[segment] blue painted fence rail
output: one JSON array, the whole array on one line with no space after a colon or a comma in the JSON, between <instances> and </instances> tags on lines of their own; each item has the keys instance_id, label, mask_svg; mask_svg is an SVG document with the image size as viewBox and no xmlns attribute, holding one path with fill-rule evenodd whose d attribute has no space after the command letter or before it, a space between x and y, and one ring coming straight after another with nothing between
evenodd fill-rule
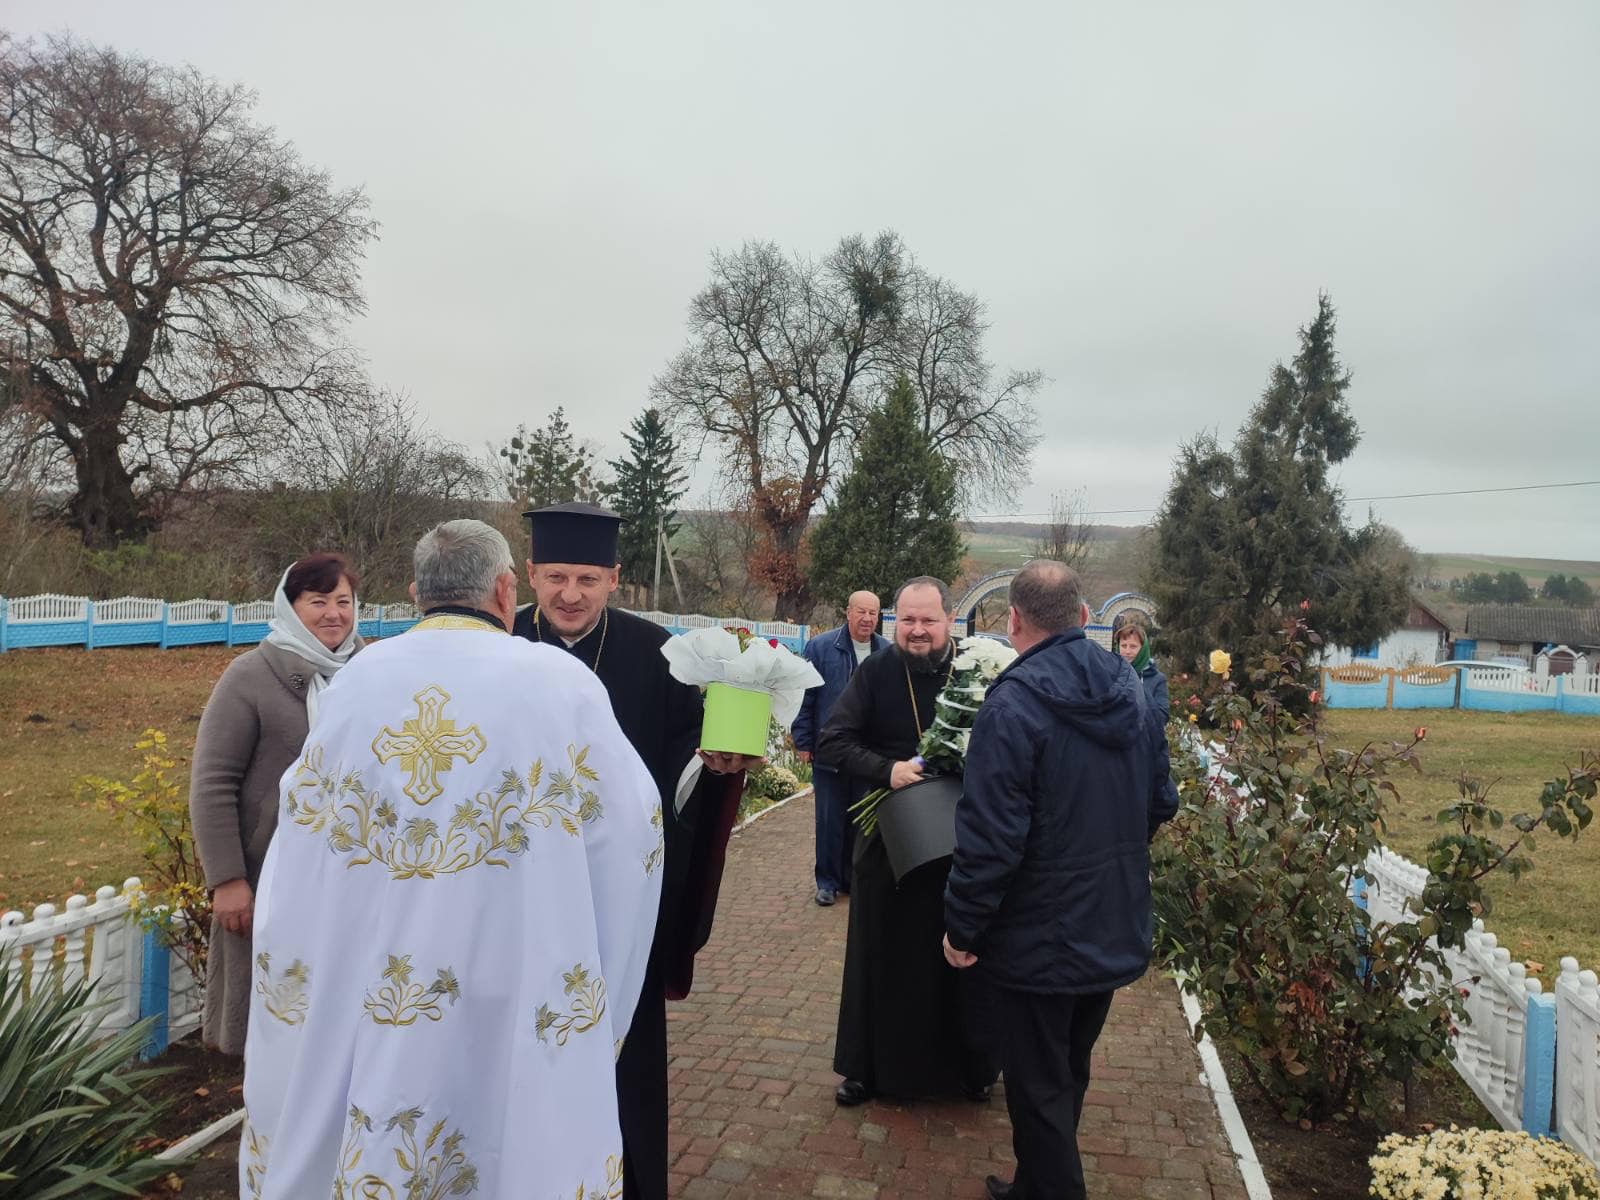
<instances>
[{"instance_id":1,"label":"blue painted fence rail","mask_svg":"<svg viewBox=\"0 0 1600 1200\"><path fill-rule=\"evenodd\" d=\"M1494 712L1554 712L1573 715L1600 716L1600 676L1586 671L1580 674L1543 676L1533 673L1486 669L1425 667L1402 670L1355 665L1322 670L1324 702L1334 709L1453 709Z\"/></svg>"},{"instance_id":2,"label":"blue painted fence rail","mask_svg":"<svg viewBox=\"0 0 1600 1200\"><path fill-rule=\"evenodd\" d=\"M254 645L265 639L273 607L269 600L237 604L201 599L178 602L132 597L97 602L84 597L46 595L20 598L0 597L0 652L36 647L79 646L89 649L134 645L157 646L163 649L207 644ZM759 636L773 638L798 653L810 634L807 626L790 623L655 612L637 613L677 635L695 628L718 626L747 628ZM357 630L367 639L395 636L416 624L418 617L412 604L360 606Z\"/></svg>"}]
</instances>

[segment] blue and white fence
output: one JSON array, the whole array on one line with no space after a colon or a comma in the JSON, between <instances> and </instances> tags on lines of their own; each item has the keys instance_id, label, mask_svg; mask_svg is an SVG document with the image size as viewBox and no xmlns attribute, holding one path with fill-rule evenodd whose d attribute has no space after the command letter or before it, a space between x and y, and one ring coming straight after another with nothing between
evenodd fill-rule
<instances>
[{"instance_id":1,"label":"blue and white fence","mask_svg":"<svg viewBox=\"0 0 1600 1200\"><path fill-rule=\"evenodd\" d=\"M212 644L236 646L256 644L265 639L274 605L268 600L238 604L204 598L173 602L134 596L96 602L85 597L49 594L22 598L0 598L0 651L38 647L69 646L95 648L138 645L168 648ZM792 623L657 612L636 614L677 634L708 625L748 629L756 635L775 639L799 653L809 634L808 626ZM413 604L362 605L358 614L358 631L367 639L392 636L412 627L419 617Z\"/></svg>"},{"instance_id":2,"label":"blue and white fence","mask_svg":"<svg viewBox=\"0 0 1600 1200\"><path fill-rule=\"evenodd\" d=\"M682 634L693 629L718 626L731 629L745 629L758 636L773 639L797 653L801 651L809 636L809 626L794 623L773 621L757 621L741 618L716 618L695 614L674 614L656 611L645 611L634 614L668 629L672 634Z\"/></svg>"},{"instance_id":3,"label":"blue and white fence","mask_svg":"<svg viewBox=\"0 0 1600 1200\"><path fill-rule=\"evenodd\" d=\"M1425 666L1396 669L1357 664L1323 669L1322 678L1325 703L1335 709L1426 709L1435 708L1501 712L1555 712L1574 715L1600 716L1600 675L1589 670L1586 658L1578 656L1574 672L1567 674L1549 674L1547 655L1540 655L1533 672L1508 670L1491 666L1448 668Z\"/></svg>"},{"instance_id":4,"label":"blue and white fence","mask_svg":"<svg viewBox=\"0 0 1600 1200\"><path fill-rule=\"evenodd\" d=\"M157 646L163 649L207 644L252 645L265 639L274 605L268 600L236 604L207 598L172 602L132 596L96 602L87 598L50 594L21 598L0 598L0 651L57 646L79 646L90 649L120 646ZM411 604L362 605L357 618L361 634L369 638L391 636L411 627L418 618Z\"/></svg>"},{"instance_id":5,"label":"blue and white fence","mask_svg":"<svg viewBox=\"0 0 1600 1200\"><path fill-rule=\"evenodd\" d=\"M1577 959L1564 956L1554 988L1550 993L1477 921L1462 950L1446 952L1455 985L1466 990L1470 1021L1457 1032L1455 1067L1489 1111L1505 1128L1556 1136L1592 1160L1600 1163L1600 985L1593 970L1581 970ZM1413 919L1407 904L1419 899L1428 877L1427 869L1387 850L1369 859L1367 906L1376 918L1388 921Z\"/></svg>"},{"instance_id":6,"label":"blue and white fence","mask_svg":"<svg viewBox=\"0 0 1600 1200\"><path fill-rule=\"evenodd\" d=\"M203 989L189 970L154 933L143 930L130 916L130 899L142 887L138 878L129 878L120 890L111 886L100 887L92 900L82 895L71 896L60 910L51 904L37 905L30 918L17 910L0 914L0 962L26 994L84 980L94 981L100 1007L94 1010L96 1032L109 1036L149 1016L157 1020L142 1052L144 1058L159 1054L169 1042L200 1024Z\"/></svg>"},{"instance_id":7,"label":"blue and white fence","mask_svg":"<svg viewBox=\"0 0 1600 1200\"><path fill-rule=\"evenodd\" d=\"M1493 1117L1506 1129L1520 1129L1540 1137L1553 1132L1554 1081L1558 1070L1556 997L1545 993L1542 984L1477 920L1460 950L1445 951L1452 985L1465 991L1468 1019L1455 1035L1455 1067ZM1358 901L1375 921L1392 924L1416 920L1416 909L1429 876L1427 869L1386 848L1369 856L1365 868L1367 881Z\"/></svg>"}]
</instances>

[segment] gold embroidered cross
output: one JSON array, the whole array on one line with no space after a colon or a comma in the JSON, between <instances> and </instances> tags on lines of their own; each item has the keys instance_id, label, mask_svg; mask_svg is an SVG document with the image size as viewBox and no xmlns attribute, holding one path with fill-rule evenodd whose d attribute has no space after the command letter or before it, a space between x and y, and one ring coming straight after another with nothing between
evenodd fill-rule
<instances>
[{"instance_id":1,"label":"gold embroidered cross","mask_svg":"<svg viewBox=\"0 0 1600 1200\"><path fill-rule=\"evenodd\" d=\"M382 764L398 757L401 768L410 775L403 791L418 804L425 805L443 791L439 776L450 768L455 757L472 763L488 744L475 725L458 730L455 721L444 717L443 710L452 697L440 688L430 685L414 697L418 710L417 718L406 720L399 732L385 727L372 744L372 750Z\"/></svg>"}]
</instances>

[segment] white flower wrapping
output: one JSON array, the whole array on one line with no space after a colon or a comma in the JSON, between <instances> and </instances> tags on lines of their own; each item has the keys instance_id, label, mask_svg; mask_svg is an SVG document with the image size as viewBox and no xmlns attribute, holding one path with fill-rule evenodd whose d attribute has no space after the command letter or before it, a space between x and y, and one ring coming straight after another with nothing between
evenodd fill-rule
<instances>
[{"instance_id":1,"label":"white flower wrapping","mask_svg":"<svg viewBox=\"0 0 1600 1200\"><path fill-rule=\"evenodd\" d=\"M720 627L707 627L670 638L661 648L671 673L678 681L696 686L717 683L773 696L773 716L785 730L791 727L808 689L822 684L822 677L808 661L782 646L774 646L756 634L742 650L737 634Z\"/></svg>"},{"instance_id":2,"label":"white flower wrapping","mask_svg":"<svg viewBox=\"0 0 1600 1200\"><path fill-rule=\"evenodd\" d=\"M973 636L961 640L958 645L958 652L952 665L954 671L960 672L976 668L985 683L993 681L1017 656L1017 651L995 639L981 636Z\"/></svg>"}]
</instances>

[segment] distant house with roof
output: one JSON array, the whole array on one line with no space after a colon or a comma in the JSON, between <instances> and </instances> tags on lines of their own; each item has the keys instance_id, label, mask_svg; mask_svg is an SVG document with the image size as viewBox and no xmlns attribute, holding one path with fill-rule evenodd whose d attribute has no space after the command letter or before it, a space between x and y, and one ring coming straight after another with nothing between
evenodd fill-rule
<instances>
[{"instance_id":1,"label":"distant house with roof","mask_svg":"<svg viewBox=\"0 0 1600 1200\"><path fill-rule=\"evenodd\" d=\"M1412 596L1405 623L1380 641L1364 647L1329 646L1322 657L1323 666L1336 667L1359 663L1381 668L1399 668L1436 663L1447 659L1451 632L1449 624L1416 596Z\"/></svg>"},{"instance_id":2,"label":"distant house with roof","mask_svg":"<svg viewBox=\"0 0 1600 1200\"><path fill-rule=\"evenodd\" d=\"M1600 608L1575 608L1522 605L1484 605L1468 608L1464 635L1457 642L1456 657L1484 661L1510 657L1519 658L1531 667L1540 651L1565 647L1574 653L1586 655L1592 664L1600 653ZM1558 674L1571 669L1572 659L1569 655L1552 656L1551 673Z\"/></svg>"}]
</instances>

